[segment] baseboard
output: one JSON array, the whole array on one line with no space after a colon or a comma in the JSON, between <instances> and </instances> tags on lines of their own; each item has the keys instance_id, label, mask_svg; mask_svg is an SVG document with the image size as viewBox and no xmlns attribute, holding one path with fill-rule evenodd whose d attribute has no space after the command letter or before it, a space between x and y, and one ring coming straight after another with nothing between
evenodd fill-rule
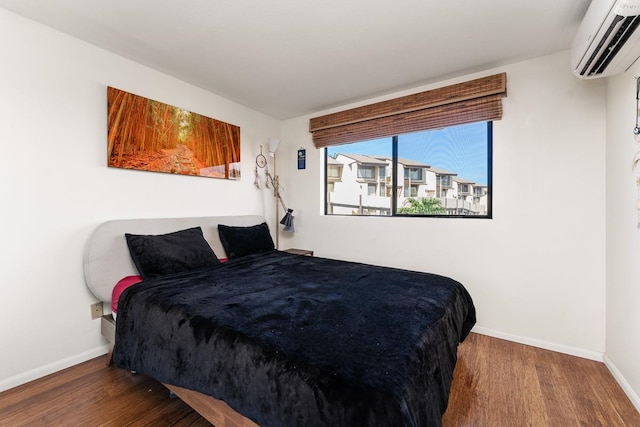
<instances>
[{"instance_id":1,"label":"baseboard","mask_svg":"<svg viewBox=\"0 0 640 427\"><path fill-rule=\"evenodd\" d=\"M7 379L0 381L0 392L13 388L56 372L103 355L108 352L108 345L104 345L94 349L48 364Z\"/></svg>"},{"instance_id":2,"label":"baseboard","mask_svg":"<svg viewBox=\"0 0 640 427\"><path fill-rule=\"evenodd\" d=\"M574 347L536 339L506 333L483 327L476 326L472 330L473 332L527 345L545 349L579 357L597 361L604 362L604 353L596 352Z\"/></svg>"},{"instance_id":3,"label":"baseboard","mask_svg":"<svg viewBox=\"0 0 640 427\"><path fill-rule=\"evenodd\" d=\"M640 412L640 398L635 392L626 380L622 374L617 368L610 358L605 355L604 362L607 367L611 373L623 390L637 410Z\"/></svg>"}]
</instances>

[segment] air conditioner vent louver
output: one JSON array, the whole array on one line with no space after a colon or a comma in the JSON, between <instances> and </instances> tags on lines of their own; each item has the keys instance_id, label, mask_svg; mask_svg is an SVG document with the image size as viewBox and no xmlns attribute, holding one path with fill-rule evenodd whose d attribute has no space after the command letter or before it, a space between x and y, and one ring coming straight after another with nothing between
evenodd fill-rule
<instances>
[{"instance_id":1,"label":"air conditioner vent louver","mask_svg":"<svg viewBox=\"0 0 640 427\"><path fill-rule=\"evenodd\" d=\"M616 15L613 21L607 30L604 36L579 74L585 76L595 76L604 72L611 61L619 51L624 44L634 32L640 24L640 16L632 16L624 17Z\"/></svg>"},{"instance_id":2,"label":"air conditioner vent louver","mask_svg":"<svg viewBox=\"0 0 640 427\"><path fill-rule=\"evenodd\" d=\"M571 53L571 65L573 73L580 78L587 79L603 77L625 72L635 63L640 56L640 0L592 0L573 41Z\"/></svg>"}]
</instances>

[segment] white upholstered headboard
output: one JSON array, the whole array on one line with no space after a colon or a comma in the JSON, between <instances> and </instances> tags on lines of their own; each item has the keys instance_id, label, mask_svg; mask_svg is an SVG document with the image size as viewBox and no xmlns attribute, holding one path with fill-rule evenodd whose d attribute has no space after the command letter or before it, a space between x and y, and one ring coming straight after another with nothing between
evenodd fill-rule
<instances>
[{"instance_id":1,"label":"white upholstered headboard","mask_svg":"<svg viewBox=\"0 0 640 427\"><path fill-rule=\"evenodd\" d=\"M259 224L266 220L261 216L253 215L236 216L198 217L143 219L130 219L114 220L103 223L94 231L86 245L83 256L85 279L88 287L99 300L110 303L112 290L116 283L125 276L139 275L131 259L124 233L139 234L163 234L193 227L200 226L206 239L218 258L223 258L227 256L220 241L217 228L218 224L237 226L247 226Z\"/></svg>"}]
</instances>

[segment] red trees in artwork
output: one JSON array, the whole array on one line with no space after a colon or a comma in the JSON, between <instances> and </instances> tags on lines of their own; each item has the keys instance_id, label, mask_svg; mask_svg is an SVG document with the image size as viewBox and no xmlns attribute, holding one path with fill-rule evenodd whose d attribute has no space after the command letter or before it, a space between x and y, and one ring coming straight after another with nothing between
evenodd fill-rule
<instances>
[{"instance_id":1,"label":"red trees in artwork","mask_svg":"<svg viewBox=\"0 0 640 427\"><path fill-rule=\"evenodd\" d=\"M240 127L197 114L172 106L109 87L108 92L108 166L152 171L240 179Z\"/></svg>"}]
</instances>

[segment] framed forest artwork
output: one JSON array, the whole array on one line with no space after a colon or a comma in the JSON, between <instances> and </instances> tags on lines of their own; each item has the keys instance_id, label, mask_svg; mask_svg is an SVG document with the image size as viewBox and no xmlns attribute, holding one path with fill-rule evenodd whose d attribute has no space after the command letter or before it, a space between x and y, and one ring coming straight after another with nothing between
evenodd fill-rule
<instances>
[{"instance_id":1,"label":"framed forest artwork","mask_svg":"<svg viewBox=\"0 0 640 427\"><path fill-rule=\"evenodd\" d=\"M241 176L240 157L240 128L236 126L173 106L139 96L108 86L108 166L111 167L239 180Z\"/></svg>"}]
</instances>

